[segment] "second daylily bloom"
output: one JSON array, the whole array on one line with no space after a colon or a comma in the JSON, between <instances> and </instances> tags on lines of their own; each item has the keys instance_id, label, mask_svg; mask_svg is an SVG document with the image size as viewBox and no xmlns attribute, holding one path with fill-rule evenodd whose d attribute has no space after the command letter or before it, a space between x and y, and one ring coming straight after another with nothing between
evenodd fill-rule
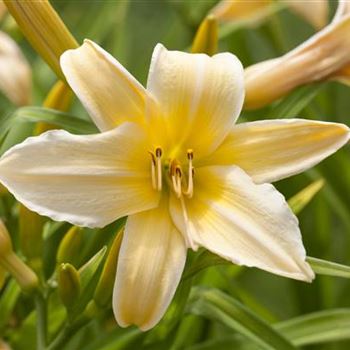
<instances>
[{"instance_id":1,"label":"second daylily bloom","mask_svg":"<svg viewBox=\"0 0 350 350\"><path fill-rule=\"evenodd\" d=\"M297 220L283 197L269 182L278 180L303 171L330 155L349 140L349 130L345 125L297 119L253 122L235 125L244 101L244 77L242 65L234 55L225 52L211 57L204 54L192 54L166 50L160 43L154 50L146 89L131 76L122 65L96 44L87 40L79 49L66 51L61 57L61 66L68 82L88 111L102 133L94 135L74 135L62 130L48 132L40 136L30 138L6 152L0 160L0 181L23 203L32 210L57 220L88 227L102 227L123 216L128 216L119 254L113 301L113 306L116 319L121 326L136 325L146 331L160 320L173 297L185 264L187 248L204 247L236 264L257 267L276 274L300 280L311 281L315 275L305 260L305 253Z\"/></svg>"},{"instance_id":2,"label":"second daylily bloom","mask_svg":"<svg viewBox=\"0 0 350 350\"><path fill-rule=\"evenodd\" d=\"M0 89L15 105L23 105L28 104L31 98L31 70L28 63L14 40L12 39L6 34L0 31Z\"/></svg>"},{"instance_id":3,"label":"second daylily bloom","mask_svg":"<svg viewBox=\"0 0 350 350\"><path fill-rule=\"evenodd\" d=\"M346 1L340 1L338 10L333 20L329 25L293 50L283 56L273 59L261 62L246 68L245 73L246 97L245 104L245 108L250 109L260 108L284 96L297 87L306 84L324 80L335 79L348 83L350 79L350 14L349 3Z\"/></svg>"},{"instance_id":4,"label":"second daylily bloom","mask_svg":"<svg viewBox=\"0 0 350 350\"><path fill-rule=\"evenodd\" d=\"M328 0L281 0L277 1L273 0L222 0L212 9L211 14L217 17L220 22L230 22L240 20L248 21L251 23L258 23L269 16L276 6L284 7L285 6L309 22L313 26L318 29L319 29L326 25L328 18Z\"/></svg>"}]
</instances>

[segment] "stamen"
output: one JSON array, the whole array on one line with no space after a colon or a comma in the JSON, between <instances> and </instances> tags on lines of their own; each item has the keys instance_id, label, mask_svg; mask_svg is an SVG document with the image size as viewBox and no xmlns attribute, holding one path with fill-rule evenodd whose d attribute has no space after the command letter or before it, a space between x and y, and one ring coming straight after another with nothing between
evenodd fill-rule
<instances>
[{"instance_id":1,"label":"stamen","mask_svg":"<svg viewBox=\"0 0 350 350\"><path fill-rule=\"evenodd\" d=\"M153 152L149 151L149 153L151 156L151 173L152 185L153 189L157 190L156 177L156 160L154 155Z\"/></svg>"},{"instance_id":2,"label":"stamen","mask_svg":"<svg viewBox=\"0 0 350 350\"><path fill-rule=\"evenodd\" d=\"M188 164L189 168L188 169L188 176L187 189L184 193L187 197L191 198L193 195L193 179L194 169L192 164L193 156L193 150L189 149L187 152Z\"/></svg>"},{"instance_id":3,"label":"stamen","mask_svg":"<svg viewBox=\"0 0 350 350\"><path fill-rule=\"evenodd\" d=\"M161 191L162 187L162 167L161 160L162 152L161 148L157 147L155 152L156 156L156 160L157 178L157 190L160 191Z\"/></svg>"}]
</instances>

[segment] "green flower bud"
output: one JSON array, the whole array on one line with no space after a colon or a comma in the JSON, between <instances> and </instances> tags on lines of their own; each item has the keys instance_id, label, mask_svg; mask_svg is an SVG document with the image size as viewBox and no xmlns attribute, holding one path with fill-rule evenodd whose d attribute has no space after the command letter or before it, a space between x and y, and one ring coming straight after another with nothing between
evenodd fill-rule
<instances>
[{"instance_id":1,"label":"green flower bud","mask_svg":"<svg viewBox=\"0 0 350 350\"><path fill-rule=\"evenodd\" d=\"M68 263L59 265L58 274L58 292L61 299L66 308L68 309L72 308L75 303L78 299L80 294L81 285L80 284L80 279L78 271L74 267L73 265Z\"/></svg>"},{"instance_id":2,"label":"green flower bud","mask_svg":"<svg viewBox=\"0 0 350 350\"><path fill-rule=\"evenodd\" d=\"M119 252L123 236L123 232L124 228L122 228L117 234L113 242L109 252L101 275L97 286L95 291L94 298L95 303L101 308L106 307L111 303L116 271Z\"/></svg>"},{"instance_id":3,"label":"green flower bud","mask_svg":"<svg viewBox=\"0 0 350 350\"><path fill-rule=\"evenodd\" d=\"M60 244L57 255L57 264L69 263L77 267L79 257L79 253L81 248L83 233L82 229L76 226L72 226L65 235Z\"/></svg>"},{"instance_id":4,"label":"green flower bud","mask_svg":"<svg viewBox=\"0 0 350 350\"><path fill-rule=\"evenodd\" d=\"M216 18L212 15L208 15L203 21L198 29L193 42L191 52L194 53L205 53L211 56L217 52L218 42L218 27Z\"/></svg>"},{"instance_id":5,"label":"green flower bud","mask_svg":"<svg viewBox=\"0 0 350 350\"><path fill-rule=\"evenodd\" d=\"M38 279L35 273L14 253L12 245L11 239L5 226L0 219L0 265L12 275L16 279L22 290L29 293L35 290L38 286Z\"/></svg>"}]
</instances>

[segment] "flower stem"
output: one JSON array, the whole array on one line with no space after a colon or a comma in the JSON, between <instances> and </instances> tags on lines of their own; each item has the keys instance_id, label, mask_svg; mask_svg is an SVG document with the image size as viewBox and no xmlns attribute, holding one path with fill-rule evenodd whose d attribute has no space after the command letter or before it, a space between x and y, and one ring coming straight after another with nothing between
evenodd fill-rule
<instances>
[{"instance_id":1,"label":"flower stem","mask_svg":"<svg viewBox=\"0 0 350 350\"><path fill-rule=\"evenodd\" d=\"M89 318L85 317L81 317L81 318L77 320L73 323L71 324L67 324L47 348L47 350L57 350L62 349L62 345L67 343L71 336L75 334L80 328L87 324L90 320Z\"/></svg>"},{"instance_id":2,"label":"flower stem","mask_svg":"<svg viewBox=\"0 0 350 350\"><path fill-rule=\"evenodd\" d=\"M37 294L35 298L35 302L37 315L37 349L40 350L45 350L46 348L47 334L47 310L45 301L42 295L41 294Z\"/></svg>"}]
</instances>

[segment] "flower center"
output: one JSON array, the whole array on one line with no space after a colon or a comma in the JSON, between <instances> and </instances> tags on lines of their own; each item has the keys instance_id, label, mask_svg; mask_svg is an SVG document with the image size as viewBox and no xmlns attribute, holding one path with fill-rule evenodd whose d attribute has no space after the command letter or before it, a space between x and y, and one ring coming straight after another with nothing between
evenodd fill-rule
<instances>
[{"instance_id":1,"label":"flower center","mask_svg":"<svg viewBox=\"0 0 350 350\"><path fill-rule=\"evenodd\" d=\"M162 162L163 153L161 148L157 147L154 152L149 151L151 158L151 177L153 190L162 191L163 179L168 185L179 199L183 194L189 198L193 197L193 179L194 175L193 158L193 153L192 149L187 149L187 170L183 171L181 164L177 159L168 159ZM163 177L163 172L164 174L164 180Z\"/></svg>"}]
</instances>

